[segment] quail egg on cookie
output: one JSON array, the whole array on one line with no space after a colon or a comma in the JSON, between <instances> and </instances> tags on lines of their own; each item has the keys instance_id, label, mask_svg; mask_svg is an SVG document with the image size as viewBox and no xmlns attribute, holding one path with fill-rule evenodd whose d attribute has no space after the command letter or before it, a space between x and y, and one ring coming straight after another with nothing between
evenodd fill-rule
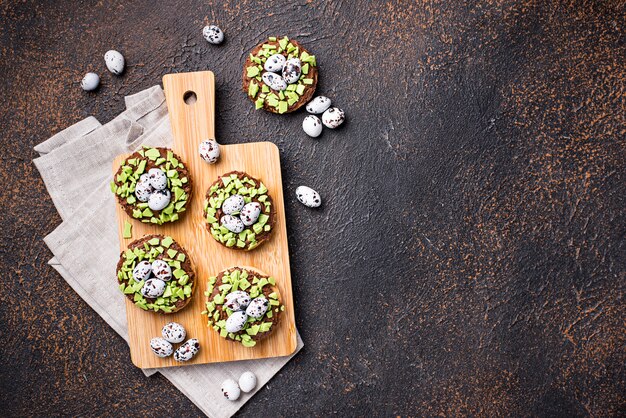
<instances>
[{"instance_id":1,"label":"quail egg on cookie","mask_svg":"<svg viewBox=\"0 0 626 418\"><path fill-rule=\"evenodd\" d=\"M138 263L133 270L132 275L134 280L138 282L148 279L152 271L151 264L145 260Z\"/></svg>"},{"instance_id":2,"label":"quail egg on cookie","mask_svg":"<svg viewBox=\"0 0 626 418\"><path fill-rule=\"evenodd\" d=\"M147 280L141 290L141 293L144 297L153 299L158 297L162 295L165 290L166 284L163 280L152 278Z\"/></svg>"},{"instance_id":3,"label":"quail egg on cookie","mask_svg":"<svg viewBox=\"0 0 626 418\"><path fill-rule=\"evenodd\" d=\"M241 210L245 204L245 200L244 200L243 196L239 195L238 193L227 198L223 203L221 207L223 213L229 215L233 214L233 213L241 211Z\"/></svg>"},{"instance_id":4,"label":"quail egg on cookie","mask_svg":"<svg viewBox=\"0 0 626 418\"><path fill-rule=\"evenodd\" d=\"M245 227L243 222L237 217L230 215L221 216L220 224L230 231L234 233L239 233L243 231Z\"/></svg>"},{"instance_id":5,"label":"quail egg on cookie","mask_svg":"<svg viewBox=\"0 0 626 418\"><path fill-rule=\"evenodd\" d=\"M151 266L152 272L156 278L160 279L164 281L169 281L172 277L172 272L171 268L168 263L160 259L158 259L153 262Z\"/></svg>"},{"instance_id":6,"label":"quail egg on cookie","mask_svg":"<svg viewBox=\"0 0 626 418\"><path fill-rule=\"evenodd\" d=\"M269 301L263 295L252 300L246 309L246 315L255 319L259 319L268 311Z\"/></svg>"},{"instance_id":7,"label":"quail egg on cookie","mask_svg":"<svg viewBox=\"0 0 626 418\"><path fill-rule=\"evenodd\" d=\"M239 332L244 326L247 320L248 316L245 312L241 311L237 311L230 315L226 321L225 328L227 332L231 333Z\"/></svg>"},{"instance_id":8,"label":"quail egg on cookie","mask_svg":"<svg viewBox=\"0 0 626 418\"><path fill-rule=\"evenodd\" d=\"M287 60L284 65L282 69L282 76L287 84L291 84L295 83L299 80L301 73L301 69L302 65L300 59L296 58L292 58Z\"/></svg>"},{"instance_id":9,"label":"quail egg on cookie","mask_svg":"<svg viewBox=\"0 0 626 418\"><path fill-rule=\"evenodd\" d=\"M170 356L173 352L172 344L163 338L156 337L151 339L150 343L150 347L154 354L162 358Z\"/></svg>"},{"instance_id":10,"label":"quail egg on cookie","mask_svg":"<svg viewBox=\"0 0 626 418\"><path fill-rule=\"evenodd\" d=\"M165 173L162 169L157 168L153 168L148 171L149 177L149 182L152 187L156 190L162 190L166 189L167 185L167 177Z\"/></svg>"},{"instance_id":11,"label":"quail egg on cookie","mask_svg":"<svg viewBox=\"0 0 626 418\"><path fill-rule=\"evenodd\" d=\"M148 183L150 182L143 182L139 181L136 185L135 188L135 192L134 192L137 199L141 202L147 202L154 191L153 187Z\"/></svg>"},{"instance_id":12,"label":"quail egg on cookie","mask_svg":"<svg viewBox=\"0 0 626 418\"><path fill-rule=\"evenodd\" d=\"M286 62L285 56L281 54L274 54L267 59L264 65L264 69L269 72L278 73L282 70Z\"/></svg>"},{"instance_id":13,"label":"quail egg on cookie","mask_svg":"<svg viewBox=\"0 0 626 418\"><path fill-rule=\"evenodd\" d=\"M230 310L235 311L244 310L249 304L251 299L248 293L243 291L236 291L230 293L225 297L225 301L224 305Z\"/></svg>"},{"instance_id":14,"label":"quail egg on cookie","mask_svg":"<svg viewBox=\"0 0 626 418\"><path fill-rule=\"evenodd\" d=\"M186 331L184 327L180 324L175 322L170 322L165 325L162 329L162 335L165 340L171 343L180 343L185 339L186 335Z\"/></svg>"},{"instance_id":15,"label":"quail egg on cookie","mask_svg":"<svg viewBox=\"0 0 626 418\"><path fill-rule=\"evenodd\" d=\"M279 75L271 72L266 72L262 75L262 79L265 84L272 89L278 91L282 91L287 88L287 84L283 78Z\"/></svg>"},{"instance_id":16,"label":"quail egg on cookie","mask_svg":"<svg viewBox=\"0 0 626 418\"><path fill-rule=\"evenodd\" d=\"M148 200L148 205L150 209L155 211L164 209L168 206L171 200L171 194L169 190L166 189L162 190L157 190L151 194Z\"/></svg>"},{"instance_id":17,"label":"quail egg on cookie","mask_svg":"<svg viewBox=\"0 0 626 418\"><path fill-rule=\"evenodd\" d=\"M250 226L257 222L258 219L261 212L261 204L257 202L250 202L244 206L241 210L240 214L240 218L242 222L245 226Z\"/></svg>"}]
</instances>

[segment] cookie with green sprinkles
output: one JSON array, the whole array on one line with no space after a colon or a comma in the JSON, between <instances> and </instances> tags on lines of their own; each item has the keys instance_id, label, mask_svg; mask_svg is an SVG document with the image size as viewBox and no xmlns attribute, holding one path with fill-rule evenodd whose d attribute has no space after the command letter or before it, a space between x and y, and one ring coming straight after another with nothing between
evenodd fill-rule
<instances>
[{"instance_id":1,"label":"cookie with green sprinkles","mask_svg":"<svg viewBox=\"0 0 626 418\"><path fill-rule=\"evenodd\" d=\"M204 206L204 215L207 228L215 240L229 248L248 251L256 248L270 238L275 226L276 219L275 206L266 186L260 181L244 172L234 171L220 176L208 189Z\"/></svg>"},{"instance_id":2,"label":"cookie with green sprinkles","mask_svg":"<svg viewBox=\"0 0 626 418\"><path fill-rule=\"evenodd\" d=\"M317 85L318 73L316 58L298 42L285 36L281 38L277 37L270 37L252 49L245 61L243 72L243 91L254 104L256 109L263 109L267 111L280 114L292 112L309 102L313 96ZM291 64L295 62L295 67Z\"/></svg>"},{"instance_id":3,"label":"cookie with green sprinkles","mask_svg":"<svg viewBox=\"0 0 626 418\"><path fill-rule=\"evenodd\" d=\"M188 170L178 155L168 148L144 147L130 155L120 166L111 183L111 191L115 194L120 205L129 216L142 222L160 225L169 222L176 222L186 210L191 197L192 182Z\"/></svg>"},{"instance_id":4,"label":"cookie with green sprinkles","mask_svg":"<svg viewBox=\"0 0 626 418\"><path fill-rule=\"evenodd\" d=\"M195 276L190 258L184 248L170 237L161 235L148 235L129 244L128 248L121 254L117 266L118 285L123 294L139 308L145 310L165 314L176 312L188 305L191 300L195 286Z\"/></svg>"},{"instance_id":5,"label":"cookie with green sprinkles","mask_svg":"<svg viewBox=\"0 0 626 418\"><path fill-rule=\"evenodd\" d=\"M209 327L219 333L222 338L239 343L246 347L253 347L260 341L268 337L276 329L285 308L281 303L280 293L275 278L263 274L249 267L233 267L221 272L217 276L209 277L207 285L205 309L202 314L207 315Z\"/></svg>"}]
</instances>

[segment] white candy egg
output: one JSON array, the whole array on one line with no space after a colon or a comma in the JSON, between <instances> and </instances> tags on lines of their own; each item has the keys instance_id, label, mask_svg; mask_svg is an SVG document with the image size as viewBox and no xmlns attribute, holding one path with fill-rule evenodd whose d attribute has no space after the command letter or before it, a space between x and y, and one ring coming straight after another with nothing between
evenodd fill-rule
<instances>
[{"instance_id":1,"label":"white candy egg","mask_svg":"<svg viewBox=\"0 0 626 418\"><path fill-rule=\"evenodd\" d=\"M256 387L257 383L257 379L253 372L247 371L242 374L239 379L239 387L243 392L247 393L252 391Z\"/></svg>"},{"instance_id":2,"label":"white candy egg","mask_svg":"<svg viewBox=\"0 0 626 418\"><path fill-rule=\"evenodd\" d=\"M233 213L241 211L245 203L243 196L236 194L231 196L224 201L221 207L223 213L229 215L233 214Z\"/></svg>"},{"instance_id":3,"label":"white candy egg","mask_svg":"<svg viewBox=\"0 0 626 418\"><path fill-rule=\"evenodd\" d=\"M248 293L243 291L236 291L228 294L225 299L225 306L229 309L233 311L237 311L245 309L249 305L250 301L250 297Z\"/></svg>"},{"instance_id":4,"label":"white candy egg","mask_svg":"<svg viewBox=\"0 0 626 418\"><path fill-rule=\"evenodd\" d=\"M141 290L141 293L144 297L153 299L158 297L162 295L165 291L166 283L162 280L154 278L147 280Z\"/></svg>"},{"instance_id":5,"label":"white candy egg","mask_svg":"<svg viewBox=\"0 0 626 418\"><path fill-rule=\"evenodd\" d=\"M104 57L105 61L107 67L110 72L116 75L120 75L124 71L125 63L124 58L120 52L114 50L110 50L105 53Z\"/></svg>"},{"instance_id":6,"label":"white candy egg","mask_svg":"<svg viewBox=\"0 0 626 418\"><path fill-rule=\"evenodd\" d=\"M278 91L282 91L287 88L287 84L283 78L279 75L271 72L266 72L262 75L262 79L265 84L272 89Z\"/></svg>"},{"instance_id":7,"label":"white candy egg","mask_svg":"<svg viewBox=\"0 0 626 418\"><path fill-rule=\"evenodd\" d=\"M226 321L225 328L227 332L232 333L236 332L241 331L247 320L248 315L242 311L237 311L232 314Z\"/></svg>"},{"instance_id":8,"label":"white candy egg","mask_svg":"<svg viewBox=\"0 0 626 418\"><path fill-rule=\"evenodd\" d=\"M154 354L162 358L170 356L173 352L172 344L164 339L159 337L156 337L150 340L150 347Z\"/></svg>"},{"instance_id":9,"label":"white candy egg","mask_svg":"<svg viewBox=\"0 0 626 418\"><path fill-rule=\"evenodd\" d=\"M296 194L297 198L300 202L306 206L311 207L319 207L321 204L321 199L320 195L316 191L309 187L305 186L299 186L296 190Z\"/></svg>"},{"instance_id":10,"label":"white candy egg","mask_svg":"<svg viewBox=\"0 0 626 418\"><path fill-rule=\"evenodd\" d=\"M328 97L324 96L317 96L308 103L306 107L307 112L314 114L321 114L328 109L331 105L331 101Z\"/></svg>"},{"instance_id":11,"label":"white candy egg","mask_svg":"<svg viewBox=\"0 0 626 418\"><path fill-rule=\"evenodd\" d=\"M208 163L213 164L217 162L220 156L220 149L219 145L216 141L212 140L204 140L199 145L199 153L201 157L204 161Z\"/></svg>"},{"instance_id":12,"label":"white candy egg","mask_svg":"<svg viewBox=\"0 0 626 418\"><path fill-rule=\"evenodd\" d=\"M152 193L149 198L148 203L149 208L154 211L158 211L165 208L169 205L171 198L171 194L169 190L165 189L166 190L157 190Z\"/></svg>"},{"instance_id":13,"label":"white candy egg","mask_svg":"<svg viewBox=\"0 0 626 418\"><path fill-rule=\"evenodd\" d=\"M182 362L191 360L198 352L200 347L198 339L189 339L174 352L174 359L177 361Z\"/></svg>"},{"instance_id":14,"label":"white candy egg","mask_svg":"<svg viewBox=\"0 0 626 418\"><path fill-rule=\"evenodd\" d=\"M152 271L151 266L149 262L144 260L138 263L133 270L133 279L138 282L141 281L145 281L150 275Z\"/></svg>"},{"instance_id":15,"label":"white candy egg","mask_svg":"<svg viewBox=\"0 0 626 418\"><path fill-rule=\"evenodd\" d=\"M322 132L323 125L321 120L317 116L313 115L308 115L303 119L302 127L305 133L311 137L318 137Z\"/></svg>"},{"instance_id":16,"label":"white candy egg","mask_svg":"<svg viewBox=\"0 0 626 418\"><path fill-rule=\"evenodd\" d=\"M322 121L325 126L332 129L336 128L342 124L345 120L345 116L344 111L340 109L335 107L331 107L324 112L322 116Z\"/></svg>"},{"instance_id":17,"label":"white candy egg","mask_svg":"<svg viewBox=\"0 0 626 418\"><path fill-rule=\"evenodd\" d=\"M238 218L234 216L230 215L223 215L220 221L221 225L230 231L234 233L238 233L242 232L245 227L242 221Z\"/></svg>"},{"instance_id":18,"label":"white candy egg","mask_svg":"<svg viewBox=\"0 0 626 418\"><path fill-rule=\"evenodd\" d=\"M282 76L287 84L291 84L295 83L299 80L301 73L301 63L300 59L296 58L292 58L287 60L282 69Z\"/></svg>"},{"instance_id":19,"label":"white candy egg","mask_svg":"<svg viewBox=\"0 0 626 418\"><path fill-rule=\"evenodd\" d=\"M161 259L157 259L152 263L151 268L152 272L156 278L160 279L164 281L169 281L172 277L172 272L171 268L168 263Z\"/></svg>"},{"instance_id":20,"label":"white candy egg","mask_svg":"<svg viewBox=\"0 0 626 418\"><path fill-rule=\"evenodd\" d=\"M167 186L167 177L165 173L161 169L157 168L153 168L148 171L149 177L149 182L152 187L157 190L164 190Z\"/></svg>"},{"instance_id":21,"label":"white candy egg","mask_svg":"<svg viewBox=\"0 0 626 418\"><path fill-rule=\"evenodd\" d=\"M224 34L222 30L218 26L214 25L208 25L203 28L203 36L207 42L211 43L216 45L222 43L224 39Z\"/></svg>"},{"instance_id":22,"label":"white candy egg","mask_svg":"<svg viewBox=\"0 0 626 418\"><path fill-rule=\"evenodd\" d=\"M186 331L184 327L180 324L175 322L170 322L165 325L162 329L162 335L165 340L171 343L180 343L185 339L186 335Z\"/></svg>"},{"instance_id":23,"label":"white candy egg","mask_svg":"<svg viewBox=\"0 0 626 418\"><path fill-rule=\"evenodd\" d=\"M225 398L231 401L236 401L240 397L241 391L239 387L236 382L232 379L227 379L222 383L221 388L222 393Z\"/></svg>"},{"instance_id":24,"label":"white candy egg","mask_svg":"<svg viewBox=\"0 0 626 418\"><path fill-rule=\"evenodd\" d=\"M259 296L251 301L246 310L246 315L256 319L260 319L268 310L269 302L264 296Z\"/></svg>"},{"instance_id":25,"label":"white candy egg","mask_svg":"<svg viewBox=\"0 0 626 418\"><path fill-rule=\"evenodd\" d=\"M282 71L283 67L286 62L285 56L281 54L274 54L267 59L264 65L264 69L269 72L278 73Z\"/></svg>"},{"instance_id":26,"label":"white candy egg","mask_svg":"<svg viewBox=\"0 0 626 418\"><path fill-rule=\"evenodd\" d=\"M241 209L240 218L244 225L248 226L252 225L257 222L258 219L261 212L261 204L257 202L250 202Z\"/></svg>"},{"instance_id":27,"label":"white candy egg","mask_svg":"<svg viewBox=\"0 0 626 418\"><path fill-rule=\"evenodd\" d=\"M86 73L81 82L81 86L83 90L87 91L91 91L95 90L98 86L100 82L100 80L99 76L95 73L91 72L87 73Z\"/></svg>"},{"instance_id":28,"label":"white candy egg","mask_svg":"<svg viewBox=\"0 0 626 418\"><path fill-rule=\"evenodd\" d=\"M137 199L141 202L146 202L149 200L150 196L154 191L154 190L151 185L147 182L138 182L135 187L135 191L134 193Z\"/></svg>"}]
</instances>

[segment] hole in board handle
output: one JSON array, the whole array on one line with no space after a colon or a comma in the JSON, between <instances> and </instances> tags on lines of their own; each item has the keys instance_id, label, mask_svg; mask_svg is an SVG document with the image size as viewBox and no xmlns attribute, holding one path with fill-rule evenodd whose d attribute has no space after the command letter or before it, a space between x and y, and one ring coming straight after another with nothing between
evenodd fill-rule
<instances>
[{"instance_id":1,"label":"hole in board handle","mask_svg":"<svg viewBox=\"0 0 626 418\"><path fill-rule=\"evenodd\" d=\"M195 92L191 91L188 91L184 93L183 98L184 102L188 105L192 105L196 103L197 99L197 96Z\"/></svg>"}]
</instances>

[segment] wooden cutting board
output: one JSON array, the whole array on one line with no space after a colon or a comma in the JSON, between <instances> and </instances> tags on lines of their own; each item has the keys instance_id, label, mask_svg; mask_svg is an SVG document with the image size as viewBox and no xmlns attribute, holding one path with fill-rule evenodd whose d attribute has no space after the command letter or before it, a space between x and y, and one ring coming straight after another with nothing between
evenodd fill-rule
<instances>
[{"instance_id":1,"label":"wooden cutting board","mask_svg":"<svg viewBox=\"0 0 626 418\"><path fill-rule=\"evenodd\" d=\"M221 156L218 162L212 165L205 163L198 154L198 144L204 139L215 139L215 101L214 74L209 71L200 72L165 75L163 82L174 140L173 151L179 155L189 170L193 181L192 199L188 208L179 221L160 226L142 223L129 217L118 204L116 208L121 251L125 250L129 243L148 234L161 234L171 236L186 249L192 260L197 279L192 302L180 312L166 315L142 310L125 298L132 363L141 368L167 367L283 356L293 354L297 345L281 173L278 147L269 142L228 145L221 145ZM204 309L207 278L233 266L250 266L265 274L275 277L285 309L284 315L272 335L251 348L224 339L206 325L207 317L200 314ZM207 189L220 175L233 170L243 171L260 180L266 185L275 203L277 222L271 238L259 247L248 252L226 248L214 240L205 226L203 206ZM149 340L160 335L162 326L171 321L181 323L187 331L187 338L198 338L201 350L191 362L177 363L172 357L159 358L150 351ZM122 238L125 220L133 224L131 240ZM127 156L123 155L114 160L113 169L114 174Z\"/></svg>"}]
</instances>

